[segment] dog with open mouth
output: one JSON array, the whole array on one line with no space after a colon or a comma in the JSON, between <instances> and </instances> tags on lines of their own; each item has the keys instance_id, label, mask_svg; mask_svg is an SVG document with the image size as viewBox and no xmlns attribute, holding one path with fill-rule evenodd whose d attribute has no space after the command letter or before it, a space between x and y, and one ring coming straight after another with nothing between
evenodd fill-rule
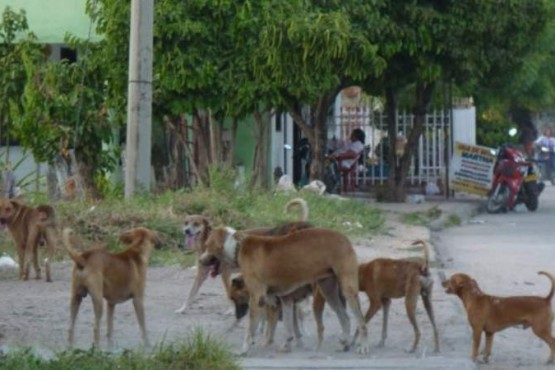
<instances>
[{"instance_id":1,"label":"dog with open mouth","mask_svg":"<svg viewBox=\"0 0 555 370\"><path fill-rule=\"evenodd\" d=\"M206 244L206 249L199 259L200 263L213 268L219 274L222 266L232 266L240 269L249 294L249 323L242 349L241 354L247 354L254 341L262 307L279 299L287 332L287 337L281 350L287 352L291 350L291 343L295 338L294 329L295 319L294 314L295 298L290 295L305 285L316 283L321 289L327 302L336 313L342 328L341 344L344 351L350 348L350 327L349 318L341 297L342 295L355 316L358 329L357 352L363 354L368 353L367 329L358 298L359 283L358 276L358 260L351 242L345 235L330 229L310 227L279 236L267 236L238 232L230 227L221 227L213 230ZM330 281L340 289L331 289L326 286Z\"/></svg>"},{"instance_id":2,"label":"dog with open mouth","mask_svg":"<svg viewBox=\"0 0 555 370\"><path fill-rule=\"evenodd\" d=\"M207 217L200 215L190 215L185 218L183 229L185 240L185 245L187 249L194 250L197 256L196 269L197 273L194 281L187 298L181 307L174 312L183 314L194 301L202 285L207 280L208 276L215 277L220 274L228 297L230 297L231 281L231 274L239 270L227 264L220 266L218 261L209 265L199 264L199 257L206 251L206 242L213 229L210 221ZM280 235L304 228L313 226L307 222L308 216L308 206L305 200L301 198L294 198L287 203L284 210L288 212L294 207L300 208L301 214L300 221L288 223L275 227L264 227L246 230L245 232L249 233L265 235Z\"/></svg>"}]
</instances>

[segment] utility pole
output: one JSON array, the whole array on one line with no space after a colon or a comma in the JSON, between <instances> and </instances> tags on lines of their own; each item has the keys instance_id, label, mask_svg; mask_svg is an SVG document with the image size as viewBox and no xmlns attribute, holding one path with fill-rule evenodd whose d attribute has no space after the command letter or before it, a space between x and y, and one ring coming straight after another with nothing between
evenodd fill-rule
<instances>
[{"instance_id":1,"label":"utility pole","mask_svg":"<svg viewBox=\"0 0 555 370\"><path fill-rule=\"evenodd\" d=\"M153 40L153 0L131 0L131 19L129 53L127 132L125 158L125 199L133 196L137 191L146 192L150 191L151 171L151 127L152 105L152 62Z\"/></svg>"}]
</instances>

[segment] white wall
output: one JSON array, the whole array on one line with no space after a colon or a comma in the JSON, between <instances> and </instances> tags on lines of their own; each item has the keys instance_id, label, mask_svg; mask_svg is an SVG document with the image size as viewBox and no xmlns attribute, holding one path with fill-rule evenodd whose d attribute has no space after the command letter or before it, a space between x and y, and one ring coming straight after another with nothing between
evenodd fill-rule
<instances>
[{"instance_id":1,"label":"white wall","mask_svg":"<svg viewBox=\"0 0 555 370\"><path fill-rule=\"evenodd\" d=\"M293 150L284 148L286 144L293 146L293 129L294 123L292 118L287 114L283 113L281 116L281 131L276 131L276 118L275 114L272 118L271 145L271 168L272 173L276 167L280 166L284 172L284 174L293 175Z\"/></svg>"},{"instance_id":2,"label":"white wall","mask_svg":"<svg viewBox=\"0 0 555 370\"><path fill-rule=\"evenodd\" d=\"M453 142L460 142L468 144L475 145L476 143L476 108L473 106L467 106L469 107L453 108Z\"/></svg>"},{"instance_id":3,"label":"white wall","mask_svg":"<svg viewBox=\"0 0 555 370\"><path fill-rule=\"evenodd\" d=\"M27 192L36 191L46 191L46 181L45 177L47 172L48 167L46 163L37 164L34 158L30 152L24 153L23 148L19 146L12 146L8 148L6 147L0 147L0 167L3 171L6 167L7 152L9 149L9 159L14 169L14 173L16 177L16 182L23 181L28 184L23 190ZM39 190L36 187L36 182L37 174L41 177Z\"/></svg>"}]
</instances>

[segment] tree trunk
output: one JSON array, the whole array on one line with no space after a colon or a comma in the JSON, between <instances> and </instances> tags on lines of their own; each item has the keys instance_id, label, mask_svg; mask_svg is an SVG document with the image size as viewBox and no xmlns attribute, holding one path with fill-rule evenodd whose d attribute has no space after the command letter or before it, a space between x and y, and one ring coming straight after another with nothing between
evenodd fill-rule
<instances>
[{"instance_id":1,"label":"tree trunk","mask_svg":"<svg viewBox=\"0 0 555 370\"><path fill-rule=\"evenodd\" d=\"M256 144L254 151L251 182L251 187L255 187L258 186L266 189L269 185L268 176L268 154L270 127L270 116L269 112L254 111L253 115L255 119L255 124L254 131Z\"/></svg>"},{"instance_id":2,"label":"tree trunk","mask_svg":"<svg viewBox=\"0 0 555 370\"><path fill-rule=\"evenodd\" d=\"M211 135L210 124L207 112L195 111L193 117L194 148L193 156L196 162L199 176L202 183L209 185L209 167L212 162L210 145L211 143Z\"/></svg>"},{"instance_id":3,"label":"tree trunk","mask_svg":"<svg viewBox=\"0 0 555 370\"><path fill-rule=\"evenodd\" d=\"M537 129L532 120L532 112L528 109L521 106L517 103L511 103L510 113L513 121L517 123L518 127L520 133L519 142L523 144L525 153L529 156L533 156L534 146L534 142L538 135Z\"/></svg>"},{"instance_id":4,"label":"tree trunk","mask_svg":"<svg viewBox=\"0 0 555 370\"><path fill-rule=\"evenodd\" d=\"M390 171L388 180L389 190L389 194L386 193L386 200L394 202L404 202L406 197L407 187L407 178L413 156L417 149L419 139L424 129L427 111L434 88L434 83L417 83L415 94L415 99L413 111L414 117L413 124L408 136L404 151L400 158L396 158L397 122L395 114L396 103L386 102L387 112L388 112L389 160ZM394 93L389 89L386 93L386 99L395 101Z\"/></svg>"}]
</instances>

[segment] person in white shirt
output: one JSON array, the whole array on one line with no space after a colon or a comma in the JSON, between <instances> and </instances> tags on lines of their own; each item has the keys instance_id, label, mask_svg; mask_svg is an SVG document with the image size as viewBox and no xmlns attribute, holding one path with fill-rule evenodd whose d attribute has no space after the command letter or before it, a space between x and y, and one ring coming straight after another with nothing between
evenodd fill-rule
<instances>
[{"instance_id":1,"label":"person in white shirt","mask_svg":"<svg viewBox=\"0 0 555 370\"><path fill-rule=\"evenodd\" d=\"M550 149L552 152L555 148L555 138L553 138L551 128L545 128L543 132L543 135L541 135L537 138L535 142L536 146L541 147L546 147Z\"/></svg>"},{"instance_id":2,"label":"person in white shirt","mask_svg":"<svg viewBox=\"0 0 555 370\"><path fill-rule=\"evenodd\" d=\"M355 161L357 161L360 155L364 149L365 135L364 131L359 128L352 130L350 137L350 142L343 147L336 150L329 157L336 159L339 163L342 168L346 169L351 168Z\"/></svg>"}]
</instances>

